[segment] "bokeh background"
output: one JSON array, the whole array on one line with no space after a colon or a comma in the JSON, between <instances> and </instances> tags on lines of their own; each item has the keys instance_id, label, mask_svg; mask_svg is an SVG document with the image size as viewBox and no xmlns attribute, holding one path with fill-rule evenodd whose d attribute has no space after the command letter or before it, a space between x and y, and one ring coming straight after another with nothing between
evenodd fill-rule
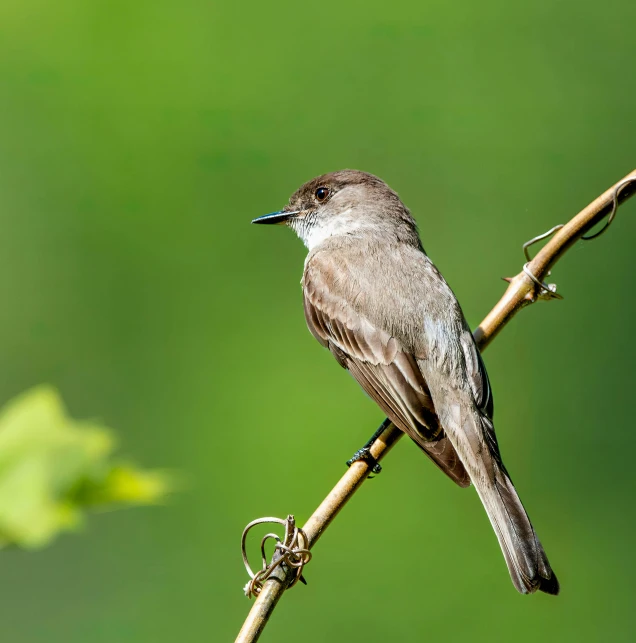
<instances>
[{"instance_id":1,"label":"bokeh background","mask_svg":"<svg viewBox=\"0 0 636 643\"><path fill-rule=\"evenodd\" d=\"M636 89L633 76L635 3L631 0L599 2L411 2L237 3L149 0L114 2L4 0L0 5L0 401L43 381L59 387L74 417L99 418L119 431L122 451L149 466L178 469L189 482L166 506L93 516L83 533L64 536L40 553L7 550L0 554L0 622L6 643L232 641L249 609L238 542L245 523L259 516L295 514L302 523L344 471L344 462L382 420L382 415L305 329L299 283L305 250L289 230L249 226L253 217L279 208L302 182L323 172L351 166L378 174L400 193L419 221L425 247L452 284L472 325L476 326L505 289L499 278L521 270L523 241L567 219L636 165ZM477 494L454 487L406 440L386 459L384 473L361 490L318 545L306 575L310 583L285 595L262 641L629 641L635 637L634 470L634 256L636 202L628 202L602 239L574 247L551 275L566 299L525 309L485 354L497 401L496 424L505 459L563 586L560 598L516 594Z\"/></svg>"}]
</instances>

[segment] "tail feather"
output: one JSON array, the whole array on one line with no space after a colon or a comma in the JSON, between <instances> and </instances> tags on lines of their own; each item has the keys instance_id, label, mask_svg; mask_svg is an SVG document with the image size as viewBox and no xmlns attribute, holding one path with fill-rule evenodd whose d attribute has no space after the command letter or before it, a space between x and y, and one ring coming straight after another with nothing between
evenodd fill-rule
<instances>
[{"instance_id":1,"label":"tail feather","mask_svg":"<svg viewBox=\"0 0 636 643\"><path fill-rule=\"evenodd\" d=\"M474 393L461 388L446 386L431 386L435 381L435 373L427 378L440 422L470 477L484 506L497 537L508 567L512 581L518 591L525 594L540 591L555 595L559 593L559 583L502 461L492 421L486 413L489 409L476 407ZM426 362L419 362L422 367L430 369Z\"/></svg>"},{"instance_id":2,"label":"tail feather","mask_svg":"<svg viewBox=\"0 0 636 643\"><path fill-rule=\"evenodd\" d=\"M559 583L526 512L506 471L494 461L495 475L494 482L481 480L475 486L489 517L502 549L513 583L520 593L532 593L538 590L554 595L559 594Z\"/></svg>"}]
</instances>

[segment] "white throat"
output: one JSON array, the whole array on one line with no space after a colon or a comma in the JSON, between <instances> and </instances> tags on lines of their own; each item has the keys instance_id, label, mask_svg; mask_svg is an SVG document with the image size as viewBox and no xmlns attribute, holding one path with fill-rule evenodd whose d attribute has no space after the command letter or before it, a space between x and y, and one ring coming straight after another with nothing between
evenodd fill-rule
<instances>
[{"instance_id":1,"label":"white throat","mask_svg":"<svg viewBox=\"0 0 636 643\"><path fill-rule=\"evenodd\" d=\"M299 236L308 249L310 251L330 237L338 235L350 235L364 227L368 226L361 217L352 216L352 208L344 211L336 216L324 221L317 219L307 228L300 226L297 231Z\"/></svg>"}]
</instances>

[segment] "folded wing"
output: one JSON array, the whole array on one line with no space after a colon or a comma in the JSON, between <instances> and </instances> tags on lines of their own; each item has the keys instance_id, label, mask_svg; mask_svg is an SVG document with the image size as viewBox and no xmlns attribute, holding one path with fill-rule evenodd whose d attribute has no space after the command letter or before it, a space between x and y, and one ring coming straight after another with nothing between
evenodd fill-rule
<instances>
[{"instance_id":1,"label":"folded wing","mask_svg":"<svg viewBox=\"0 0 636 643\"><path fill-rule=\"evenodd\" d=\"M446 436L438 421L428 389L417 363L416 357L405 351L396 338L372 324L349 304L347 300L327 287L330 276L318 267L308 265L303 279L305 316L310 331L321 344L329 349L343 367L348 369L364 390L380 407L396 426L406 433L437 465L445 473L460 486L465 487L470 484L470 479L453 446Z\"/></svg>"}]
</instances>

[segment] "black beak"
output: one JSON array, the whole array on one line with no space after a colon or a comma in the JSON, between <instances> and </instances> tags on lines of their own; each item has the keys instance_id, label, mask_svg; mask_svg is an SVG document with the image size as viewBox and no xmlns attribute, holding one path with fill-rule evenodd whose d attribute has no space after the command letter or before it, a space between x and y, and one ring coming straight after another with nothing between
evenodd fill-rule
<instances>
[{"instance_id":1,"label":"black beak","mask_svg":"<svg viewBox=\"0 0 636 643\"><path fill-rule=\"evenodd\" d=\"M283 210L265 215L253 219L251 223L256 224L282 224L287 222L291 218L295 215L299 213L299 211L288 211Z\"/></svg>"}]
</instances>

